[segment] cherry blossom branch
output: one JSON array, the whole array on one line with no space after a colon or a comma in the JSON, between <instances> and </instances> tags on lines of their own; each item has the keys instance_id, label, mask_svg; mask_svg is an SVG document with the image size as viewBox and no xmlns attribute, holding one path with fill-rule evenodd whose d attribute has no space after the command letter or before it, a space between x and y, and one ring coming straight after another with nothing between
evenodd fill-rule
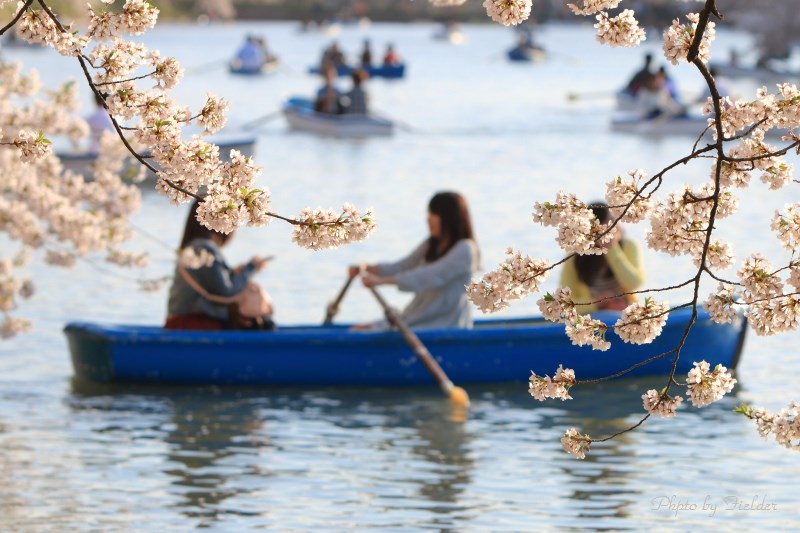
<instances>
[{"instance_id":1,"label":"cherry blossom branch","mask_svg":"<svg viewBox=\"0 0 800 533\"><path fill-rule=\"evenodd\" d=\"M0 35L2 35L11 28L15 26L19 20L28 8L35 0L26 0L19 10L10 22L6 25L0 29Z\"/></svg>"}]
</instances>

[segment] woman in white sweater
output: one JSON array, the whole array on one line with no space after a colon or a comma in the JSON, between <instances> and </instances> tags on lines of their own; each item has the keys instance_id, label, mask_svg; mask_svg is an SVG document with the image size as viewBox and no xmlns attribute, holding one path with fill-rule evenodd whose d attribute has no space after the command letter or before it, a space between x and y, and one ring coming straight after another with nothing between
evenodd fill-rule
<instances>
[{"instance_id":1,"label":"woman in white sweater","mask_svg":"<svg viewBox=\"0 0 800 533\"><path fill-rule=\"evenodd\" d=\"M350 266L350 277L363 273L363 282L367 287L388 284L396 285L401 291L414 292L415 296L400 316L408 326L415 329L456 328L472 328L472 314L465 287L477 271L479 263L479 251L473 232L471 220L466 201L461 194L453 192L439 192L429 201L428 212L429 237L406 257L396 262ZM375 323L356 325L353 329L389 329L386 320Z\"/></svg>"}]
</instances>

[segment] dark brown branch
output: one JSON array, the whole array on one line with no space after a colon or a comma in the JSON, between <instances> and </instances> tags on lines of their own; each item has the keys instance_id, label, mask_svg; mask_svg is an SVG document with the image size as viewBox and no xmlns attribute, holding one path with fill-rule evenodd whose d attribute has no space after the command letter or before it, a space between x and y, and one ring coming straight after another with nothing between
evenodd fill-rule
<instances>
[{"instance_id":1,"label":"dark brown branch","mask_svg":"<svg viewBox=\"0 0 800 533\"><path fill-rule=\"evenodd\" d=\"M35 0L26 0L25 4L23 5L12 20L5 26L0 30L0 35L2 35L11 28L15 26L24 13L30 6Z\"/></svg>"}]
</instances>

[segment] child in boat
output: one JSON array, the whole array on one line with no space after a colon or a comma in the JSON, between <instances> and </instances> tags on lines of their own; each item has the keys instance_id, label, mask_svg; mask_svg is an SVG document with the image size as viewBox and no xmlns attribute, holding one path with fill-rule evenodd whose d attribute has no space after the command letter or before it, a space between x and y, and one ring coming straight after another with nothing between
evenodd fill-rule
<instances>
[{"instance_id":1,"label":"child in boat","mask_svg":"<svg viewBox=\"0 0 800 533\"><path fill-rule=\"evenodd\" d=\"M637 94L636 100L642 119L669 118L685 117L687 114L686 110L672 95L667 84L666 71L660 70L650 76L644 83Z\"/></svg>"},{"instance_id":2,"label":"child in boat","mask_svg":"<svg viewBox=\"0 0 800 533\"><path fill-rule=\"evenodd\" d=\"M650 52L644 55L644 63L641 69L635 73L626 86L625 91L632 96L636 96L640 89L644 86L646 82L653 74L650 70L653 56Z\"/></svg>"},{"instance_id":3,"label":"child in boat","mask_svg":"<svg viewBox=\"0 0 800 533\"><path fill-rule=\"evenodd\" d=\"M614 230L614 236L604 255L576 255L570 258L563 265L559 286L571 288L573 302L583 304L575 306L581 314L597 310L621 310L637 300L636 295L629 293L640 287L644 281L644 273L641 250L638 242L625 237L621 227L618 223ZM604 202L591 202L589 206L601 224L610 221L610 210Z\"/></svg>"},{"instance_id":4,"label":"child in boat","mask_svg":"<svg viewBox=\"0 0 800 533\"><path fill-rule=\"evenodd\" d=\"M347 94L342 97L343 112L346 114L368 115L368 95L363 86L363 82L368 78L368 74L363 69L355 69L352 73L353 88Z\"/></svg>"},{"instance_id":5,"label":"child in boat","mask_svg":"<svg viewBox=\"0 0 800 533\"><path fill-rule=\"evenodd\" d=\"M248 34L244 43L238 51L234 60L234 66L243 70L254 71L260 69L264 64L266 57L257 37Z\"/></svg>"},{"instance_id":6,"label":"child in boat","mask_svg":"<svg viewBox=\"0 0 800 533\"><path fill-rule=\"evenodd\" d=\"M351 278L363 272L363 285L370 287L387 284L396 285L401 291L414 292L414 298L400 314L400 318L410 327L415 329L450 328L472 328L471 306L465 288L478 269L479 251L473 232L471 220L466 200L461 194L453 192L439 192L429 201L427 218L430 235L406 257L396 262L370 265L354 265L349 268ZM386 320L374 323L355 325L352 329L365 330L384 330L390 327Z\"/></svg>"},{"instance_id":7,"label":"child in boat","mask_svg":"<svg viewBox=\"0 0 800 533\"><path fill-rule=\"evenodd\" d=\"M360 58L361 62L361 68L368 71L372 65L372 55L370 43L369 39L365 39L363 43L363 47Z\"/></svg>"},{"instance_id":8,"label":"child in boat","mask_svg":"<svg viewBox=\"0 0 800 533\"><path fill-rule=\"evenodd\" d=\"M387 47L383 60L384 66L395 66L401 63L399 55L395 51L393 44L389 43Z\"/></svg>"},{"instance_id":9,"label":"child in boat","mask_svg":"<svg viewBox=\"0 0 800 533\"><path fill-rule=\"evenodd\" d=\"M322 87L318 90L315 102L315 109L318 113L337 114L342 111L340 99L342 94L334 84L337 74L336 68L329 64L323 68L321 73L324 81Z\"/></svg>"},{"instance_id":10,"label":"child in boat","mask_svg":"<svg viewBox=\"0 0 800 533\"><path fill-rule=\"evenodd\" d=\"M226 234L209 229L197 220L197 210L200 204L195 201L188 215L180 247L179 262L183 261L183 272L181 272L181 264L177 265L169 293L168 313L164 329L196 330L251 329L275 329L271 306L266 311L261 321L248 325L236 320L231 314L230 306L208 300L192 287L193 282L212 295L229 297L240 293L255 274L264 268L268 260L259 256L252 257L248 263L231 268L224 259L220 249L233 237L233 232ZM192 282L186 280L185 275L191 276ZM193 257L191 261L186 260L187 255Z\"/></svg>"}]
</instances>

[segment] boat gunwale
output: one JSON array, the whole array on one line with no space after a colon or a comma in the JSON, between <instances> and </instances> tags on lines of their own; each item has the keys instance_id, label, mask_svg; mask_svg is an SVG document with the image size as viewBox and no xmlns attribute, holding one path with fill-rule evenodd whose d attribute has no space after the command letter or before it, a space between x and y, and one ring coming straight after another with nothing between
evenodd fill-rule
<instances>
[{"instance_id":1,"label":"boat gunwale","mask_svg":"<svg viewBox=\"0 0 800 533\"><path fill-rule=\"evenodd\" d=\"M67 335L79 333L93 335L115 341L132 342L137 341L186 344L201 343L220 343L245 344L259 343L272 344L315 341L313 340L362 344L370 344L396 340L400 334L395 330L372 331L349 331L350 324L319 325L301 324L282 327L275 331L256 332L223 330L219 331L166 330L158 325L108 324L80 321L72 321L63 328ZM513 340L534 336L566 336L563 324L551 322L540 316L476 320L473 328L454 329L422 329L414 330L424 343L480 341L493 341L498 339ZM684 327L691 317L691 309L672 311L666 327ZM619 312L605 311L592 314L594 318L610 324L619 316ZM708 314L701 310L693 327L697 327L699 322L712 320ZM739 351L744 342L744 334L740 332ZM747 328L746 319L740 315L745 323L741 325L743 333Z\"/></svg>"}]
</instances>

